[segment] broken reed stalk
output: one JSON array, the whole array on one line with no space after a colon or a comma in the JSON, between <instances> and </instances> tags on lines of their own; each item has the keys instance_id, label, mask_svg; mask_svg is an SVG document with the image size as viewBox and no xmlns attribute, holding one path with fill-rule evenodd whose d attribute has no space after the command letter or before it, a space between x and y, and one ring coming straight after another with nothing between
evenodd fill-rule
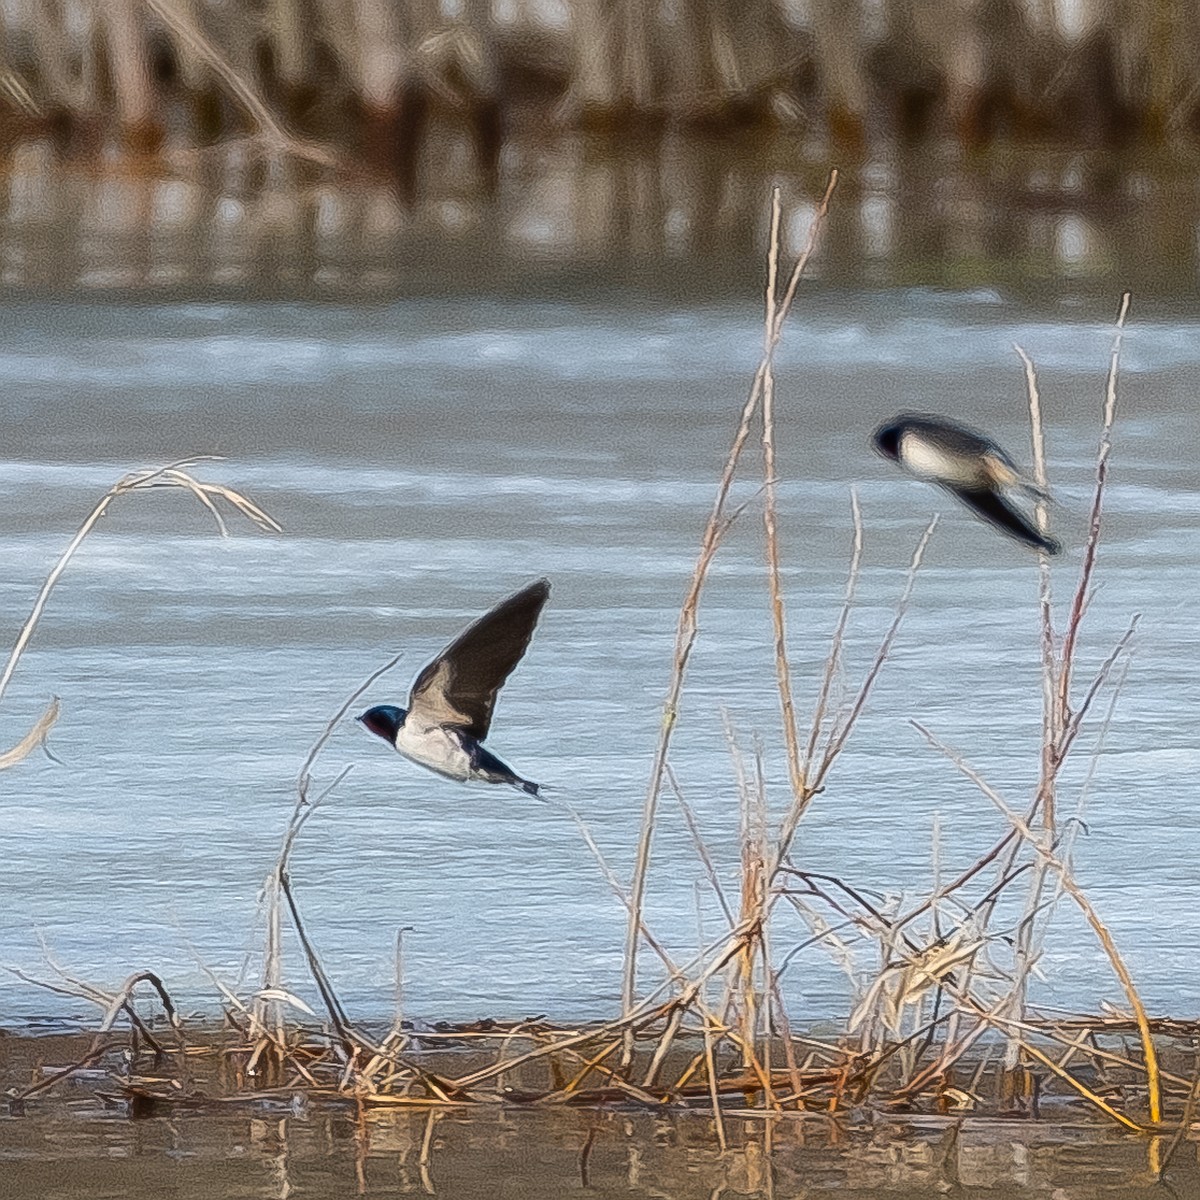
<instances>
[{"instance_id":1,"label":"broken reed stalk","mask_svg":"<svg viewBox=\"0 0 1200 1200\"><path fill-rule=\"evenodd\" d=\"M727 503L741 457L761 400L768 363L766 355L759 365L742 412L701 541L701 547L689 589L680 610L676 633L672 673L664 703L660 731L645 797L634 870L629 891L631 906L625 942L622 988L622 1013L630 1014L635 1004L637 951L656 815L687 668L698 632L699 600L713 559L728 527ZM800 280L816 246L839 175L835 169L830 175L826 191L809 228L808 241L794 265L784 296L773 312L773 325L767 344L773 349L780 337ZM626 1055L631 1054L632 1044L627 1042Z\"/></svg>"},{"instance_id":2,"label":"broken reed stalk","mask_svg":"<svg viewBox=\"0 0 1200 1200\"><path fill-rule=\"evenodd\" d=\"M36 748L41 747L50 758L54 757L46 746L47 737L59 718L61 707L59 698L54 696L44 712L20 741L9 750L0 755L0 770L7 769L20 763Z\"/></svg>"},{"instance_id":3,"label":"broken reed stalk","mask_svg":"<svg viewBox=\"0 0 1200 1200\"><path fill-rule=\"evenodd\" d=\"M657 997L668 986L664 983L638 1003L631 1012L597 1027L571 1034L455 1080L453 1085L459 1090L471 1087L486 1080L507 1074L519 1066L610 1035L637 1031L667 1017L677 1008L687 1009L695 1003L708 981L725 969L736 957L751 927L740 923L724 934L683 970L689 971L698 965L703 964L678 995L669 1000L660 1002ZM708 958L716 950L715 957Z\"/></svg>"},{"instance_id":4,"label":"broken reed stalk","mask_svg":"<svg viewBox=\"0 0 1200 1200\"><path fill-rule=\"evenodd\" d=\"M129 473L116 482L92 509L49 572L36 597L30 614L21 628L0 677L1 700L24 652L31 640L53 590L72 559L87 537L117 498L131 492L164 487L182 488L191 494L212 514L221 537L228 536L228 529L216 502L224 501L259 528L270 532L281 532L281 526L245 496L229 487L197 479L187 469L200 462L221 460L212 456L198 456L177 461L160 468ZM29 732L16 747L0 757L0 769L14 765L45 740L59 715L59 701L55 698Z\"/></svg>"},{"instance_id":5,"label":"broken reed stalk","mask_svg":"<svg viewBox=\"0 0 1200 1200\"><path fill-rule=\"evenodd\" d=\"M155 1037L133 1005L133 995L139 983L148 983L158 995L180 1051L185 1049L183 1031L177 1008L160 976L149 970L136 972L128 977L115 993L71 975L55 961L43 944L46 962L63 983L55 984L9 966L2 968L17 978L53 993L83 999L101 1008L103 1016L85 1057L54 1077L15 1095L13 1099L24 1100L88 1064L119 1044L108 1038L119 1016L124 1014L129 1023L135 1058L139 1035L156 1055L162 1056L167 1051Z\"/></svg>"}]
</instances>

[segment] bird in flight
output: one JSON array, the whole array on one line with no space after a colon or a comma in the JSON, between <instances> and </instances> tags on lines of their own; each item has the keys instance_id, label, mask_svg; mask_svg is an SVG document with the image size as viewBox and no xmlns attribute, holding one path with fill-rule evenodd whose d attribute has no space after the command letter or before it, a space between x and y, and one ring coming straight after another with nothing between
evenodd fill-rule
<instances>
[{"instance_id":1,"label":"bird in flight","mask_svg":"<svg viewBox=\"0 0 1200 1200\"><path fill-rule=\"evenodd\" d=\"M1062 545L1055 539L1040 531L1026 514L1012 504L1005 492L1020 491L1043 501L1048 498L1045 489L1025 479L1007 454L985 435L949 419L931 414L902 414L878 428L872 437L876 449L911 474L948 490L985 521L1026 544L1051 555L1059 554Z\"/></svg>"},{"instance_id":2,"label":"bird in flight","mask_svg":"<svg viewBox=\"0 0 1200 1200\"><path fill-rule=\"evenodd\" d=\"M419 673L410 692L407 709L392 705L377 705L355 718L413 762L450 779L466 782L506 783L537 797L540 785L520 776L481 744L488 733L498 692L525 652L550 590L549 582L542 578L508 597L466 629Z\"/></svg>"}]
</instances>

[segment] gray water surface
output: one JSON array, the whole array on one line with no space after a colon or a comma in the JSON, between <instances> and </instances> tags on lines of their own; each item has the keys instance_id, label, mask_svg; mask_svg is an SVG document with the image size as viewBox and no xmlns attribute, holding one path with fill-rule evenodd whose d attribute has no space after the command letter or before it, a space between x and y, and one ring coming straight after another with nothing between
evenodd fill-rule
<instances>
[{"instance_id":1,"label":"gray water surface","mask_svg":"<svg viewBox=\"0 0 1200 1200\"><path fill-rule=\"evenodd\" d=\"M3 741L16 742L53 693L64 703L52 750L0 776L0 962L49 978L46 954L72 974L107 984L149 967L187 1004L213 1009L217 997L197 958L229 980L256 978L256 897L292 808L298 768L327 721L361 680L400 650L406 658L366 699L402 701L413 675L467 622L526 581L546 574L555 589L527 658L504 690L489 745L583 815L620 876L627 879L669 671L675 623L728 442L761 346L760 318L751 306L678 309L438 300L364 308L295 304L12 303L0 309L0 618L14 639L43 578L92 504L123 471L201 453L226 456L195 471L246 492L284 525L282 535L258 534L234 516L227 541L191 497L163 492L120 499L69 567L4 700ZM852 488L858 487L866 526L865 566L848 651L848 697L888 623L914 543L933 511L943 510L908 617L864 719L800 830L796 861L890 897L929 887L934 820L944 873L963 869L1005 829L992 804L915 734L915 718L965 754L1016 807L1026 805L1037 773L1040 707L1035 558L871 454L869 431L899 409L936 409L987 427L1020 461L1030 456L1018 341L1040 365L1057 528L1068 549L1053 571L1064 600L1080 567L1112 313L1075 305L1034 316L992 292L825 293L806 297L785 340L778 389L782 533L794 674L802 713L809 711L845 582ZM364 1017L389 1011L395 931L404 926L407 1010L428 1019L535 1013L584 1018L613 1011L624 918L563 809L502 789L467 789L422 772L346 721L318 761L318 784L354 768L301 835L292 878L312 935L346 1004ZM1134 318L1127 339L1099 589L1085 630L1082 679L1140 612L1132 664L1090 784L1076 859L1080 878L1120 942L1150 1005L1185 1016L1195 1011L1200 822L1194 805L1200 699L1197 677L1200 498L1196 473L1200 322ZM737 877L738 794L720 710L746 740L762 735L774 811L787 802L757 506L728 537L712 573L672 762L730 890ZM682 957L719 931L701 866L669 794L655 845L648 923ZM1044 1000L1091 1009L1117 991L1087 926L1064 903L1042 964ZM814 947L784 976L794 1017L843 1014L851 984L828 955ZM82 1005L0 973L0 1021L79 1013ZM1087 735L1059 803L1073 813L1096 739ZM761 467L751 454L739 496L753 495ZM298 954L289 974L307 996Z\"/></svg>"}]
</instances>

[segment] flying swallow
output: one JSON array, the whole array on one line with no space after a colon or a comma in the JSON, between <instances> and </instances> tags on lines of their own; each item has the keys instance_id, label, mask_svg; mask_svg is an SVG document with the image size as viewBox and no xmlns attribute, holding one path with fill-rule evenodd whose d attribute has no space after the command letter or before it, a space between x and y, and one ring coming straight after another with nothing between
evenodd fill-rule
<instances>
[{"instance_id":1,"label":"flying swallow","mask_svg":"<svg viewBox=\"0 0 1200 1200\"><path fill-rule=\"evenodd\" d=\"M406 709L393 705L377 705L355 718L413 762L446 777L465 782L506 783L537 797L540 785L522 778L481 744L488 733L498 692L526 651L551 585L543 578L518 591L477 620L421 670L413 684Z\"/></svg>"},{"instance_id":2,"label":"flying swallow","mask_svg":"<svg viewBox=\"0 0 1200 1200\"><path fill-rule=\"evenodd\" d=\"M998 445L980 433L946 418L930 414L903 414L877 428L872 439L877 450L916 477L934 483L951 492L980 517L1015 538L1052 556L1062 549L1059 541L1039 531L1029 518L1008 500L1005 491L1021 491L1040 500L1048 499L1045 489L1023 478L1014 463Z\"/></svg>"}]
</instances>

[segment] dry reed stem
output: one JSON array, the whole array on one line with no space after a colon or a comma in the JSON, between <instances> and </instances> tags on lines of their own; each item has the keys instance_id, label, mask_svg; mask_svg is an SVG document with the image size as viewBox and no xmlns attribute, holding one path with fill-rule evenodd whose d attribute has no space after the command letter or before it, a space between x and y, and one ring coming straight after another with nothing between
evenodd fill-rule
<instances>
[{"instance_id":1,"label":"dry reed stem","mask_svg":"<svg viewBox=\"0 0 1200 1200\"><path fill-rule=\"evenodd\" d=\"M683 1009L676 1009L670 1016L663 1032L658 1041L642 1081L642 1087L647 1088L654 1085L667 1054L675 1039L683 1020L684 1013Z\"/></svg>"},{"instance_id":2,"label":"dry reed stem","mask_svg":"<svg viewBox=\"0 0 1200 1200\"><path fill-rule=\"evenodd\" d=\"M1052 1058L1024 1039L1016 1038L1017 1042L1023 1051L1040 1062L1097 1108L1123 1126L1136 1133L1144 1133L1143 1128L1134 1121L1108 1104L1105 1100L1057 1064Z\"/></svg>"},{"instance_id":3,"label":"dry reed stem","mask_svg":"<svg viewBox=\"0 0 1200 1200\"><path fill-rule=\"evenodd\" d=\"M580 813L564 799L552 800L546 802L556 803L566 810L575 823L585 844L591 853L608 887L626 910L627 915L632 915L634 911L630 897L620 882L594 838L588 825ZM640 936L658 956L673 979L681 978L681 972L665 948L649 929L643 918L639 916L638 924Z\"/></svg>"},{"instance_id":4,"label":"dry reed stem","mask_svg":"<svg viewBox=\"0 0 1200 1200\"><path fill-rule=\"evenodd\" d=\"M1059 679L1059 708L1064 718L1069 719L1071 673L1075 647L1087 600L1094 571L1102 524L1103 499L1112 444L1111 437L1115 419L1117 378L1124 327L1132 295L1127 291L1122 297L1117 320L1106 381L1101 436L1097 454L1096 481L1089 521L1089 532L1079 580L1073 599L1062 652Z\"/></svg>"},{"instance_id":5,"label":"dry reed stem","mask_svg":"<svg viewBox=\"0 0 1200 1200\"><path fill-rule=\"evenodd\" d=\"M704 1055L710 1099L720 1152L724 1154L728 1147L722 1111L719 1098L712 1032L706 1020L703 1031L704 1045Z\"/></svg>"},{"instance_id":6,"label":"dry reed stem","mask_svg":"<svg viewBox=\"0 0 1200 1200\"><path fill-rule=\"evenodd\" d=\"M775 393L774 356L777 339L773 337L776 321L776 292L780 244L781 194L778 185L772 192L770 239L764 330L761 440L763 457L765 550L774 638L774 658L789 777L794 803L801 804L806 790L805 769L799 740L786 639L786 608L782 590L777 512L774 397Z\"/></svg>"},{"instance_id":7,"label":"dry reed stem","mask_svg":"<svg viewBox=\"0 0 1200 1200\"><path fill-rule=\"evenodd\" d=\"M1004 850L1018 840L1018 833L1010 828L996 843L950 883L936 890L910 910L896 919L895 924L901 927L922 915L943 899L950 897L984 869L996 860ZM1026 820L1032 820L1037 813L1036 800L1030 809ZM1005 878L1005 885L1011 880Z\"/></svg>"},{"instance_id":8,"label":"dry reed stem","mask_svg":"<svg viewBox=\"0 0 1200 1200\"><path fill-rule=\"evenodd\" d=\"M133 991L138 983L145 982L150 984L158 994L172 1028L179 1034L180 1024L176 1008L161 978L152 971L142 971L129 976L111 1001L98 1029L98 1033L105 1033L109 1031L121 1011L128 1008L131 1002Z\"/></svg>"},{"instance_id":9,"label":"dry reed stem","mask_svg":"<svg viewBox=\"0 0 1200 1200\"><path fill-rule=\"evenodd\" d=\"M743 941L753 930L739 924L715 944L724 948L687 985L680 995L663 1003L654 1003L658 993L668 985L662 984L631 1012L602 1025L572 1034L455 1080L454 1087L460 1090L508 1072L523 1064L614 1033L637 1030L671 1014L677 1007L688 1008L693 1004L707 981L724 969L739 951ZM685 972L707 957L707 953L683 967Z\"/></svg>"},{"instance_id":10,"label":"dry reed stem","mask_svg":"<svg viewBox=\"0 0 1200 1200\"><path fill-rule=\"evenodd\" d=\"M1063 1046L1065 1050L1064 1056L1059 1061L1064 1067L1074 1053L1082 1053L1096 1064L1110 1063L1137 1072L1144 1070L1141 1064L1132 1059L1102 1047L1097 1043L1094 1029L1081 1030L1077 1038L1071 1038L1066 1032L1052 1024L1034 1023L1028 1020L1021 1022L1021 1028ZM1193 1082L1185 1077L1160 1069L1160 1078L1166 1083L1172 1083L1187 1090Z\"/></svg>"},{"instance_id":11,"label":"dry reed stem","mask_svg":"<svg viewBox=\"0 0 1200 1200\"><path fill-rule=\"evenodd\" d=\"M1058 767L1062 760L1059 744L1063 714L1057 699L1057 680L1059 665L1056 661L1053 622L1052 585L1048 554L1038 551L1042 714L1038 781L1033 808L1039 810L1048 840L1053 844L1056 827L1056 782ZM1024 1012L1029 974L1036 958L1037 917L1041 910L1046 868L1045 862L1039 859L1033 865L1022 919L1019 924L1014 946L1015 967L1008 1003L1013 1013L1019 1016ZM1033 363L1020 346L1014 346L1024 366L1029 413L1035 484L1045 492L1048 483L1046 467L1041 399ZM1009 1038L1004 1068L1009 1072L1017 1071L1020 1047L1016 1039ZM1040 497L1034 512L1039 531L1045 534L1047 514L1045 502ZM1004 876L1009 877L1019 849L1018 842L1010 853Z\"/></svg>"},{"instance_id":12,"label":"dry reed stem","mask_svg":"<svg viewBox=\"0 0 1200 1200\"><path fill-rule=\"evenodd\" d=\"M1042 804L1043 823L1053 837L1055 826L1052 780L1055 768L1055 749L1059 735L1058 721L1061 714L1055 705L1056 683L1051 579L1049 558L1044 552L1039 554L1039 601L1041 616L1041 646L1043 702L1043 732L1039 794ZM1044 492L1048 486L1041 401L1034 364L1021 346L1013 346L1023 364L1026 381L1030 418L1034 481ZM1035 511L1038 531L1046 534L1047 510L1045 502L1039 498Z\"/></svg>"},{"instance_id":13,"label":"dry reed stem","mask_svg":"<svg viewBox=\"0 0 1200 1200\"><path fill-rule=\"evenodd\" d=\"M685 820L693 846L704 868L709 883L729 926L733 927L735 920L727 899L714 861L702 834L694 811L685 798L673 770L668 763L666 771L667 779Z\"/></svg>"},{"instance_id":14,"label":"dry reed stem","mask_svg":"<svg viewBox=\"0 0 1200 1200\"><path fill-rule=\"evenodd\" d=\"M49 734L58 719L60 711L60 700L55 696L27 734L10 750L0 755L0 770L8 769L22 761L36 748L44 747Z\"/></svg>"},{"instance_id":15,"label":"dry reed stem","mask_svg":"<svg viewBox=\"0 0 1200 1200\"><path fill-rule=\"evenodd\" d=\"M429 1171L432 1159L433 1139L434 1129L441 1114L431 1109L427 1116L419 1157L419 1170L423 1189L426 1193L432 1195L436 1193Z\"/></svg>"},{"instance_id":16,"label":"dry reed stem","mask_svg":"<svg viewBox=\"0 0 1200 1200\"><path fill-rule=\"evenodd\" d=\"M1146 1012L1132 977L1107 927L1090 901L1074 879L1067 864L1052 853L1019 814L1009 807L1003 799L963 758L917 722L912 722L918 731L991 801L1024 840L1028 842L1045 864L1057 874L1063 888L1078 906L1095 933L1120 983L1133 1012L1140 1036L1147 1078L1148 1104L1152 1125L1161 1122L1161 1085L1157 1056Z\"/></svg>"},{"instance_id":17,"label":"dry reed stem","mask_svg":"<svg viewBox=\"0 0 1200 1200\"><path fill-rule=\"evenodd\" d=\"M939 517L935 514L925 528L915 547L906 572L904 585L890 624L847 715L831 735L816 776L812 782L813 790L822 786L830 768L845 745L868 700L873 686L886 662L910 604L916 581L928 544L939 522Z\"/></svg>"},{"instance_id":18,"label":"dry reed stem","mask_svg":"<svg viewBox=\"0 0 1200 1200\"><path fill-rule=\"evenodd\" d=\"M645 798L630 894L632 908L626 934L622 988L622 1010L626 1015L633 1009L636 986L636 958L656 814L674 726L677 719L685 676L697 635L699 601L711 562L721 542L727 501L761 396L767 365L765 356L758 368L736 430L701 543L701 547L689 589L678 617L672 674L664 704L662 721ZM810 225L807 244L796 261L782 302L775 309L770 345L778 341L801 276L817 244L839 175L835 169L830 175L825 194Z\"/></svg>"},{"instance_id":19,"label":"dry reed stem","mask_svg":"<svg viewBox=\"0 0 1200 1200\"><path fill-rule=\"evenodd\" d=\"M590 1074L607 1058L620 1049L623 1040L618 1038L611 1041L596 1054L592 1058L584 1060L581 1067L577 1072L555 1095L566 1097L577 1091ZM548 1101L555 1097L547 1097Z\"/></svg>"},{"instance_id":20,"label":"dry reed stem","mask_svg":"<svg viewBox=\"0 0 1200 1200\"><path fill-rule=\"evenodd\" d=\"M924 1003L924 996L934 985L941 991L953 984L950 994L965 1001L975 1016L990 1010L970 997L971 969L982 943L977 937L964 946L959 944L972 928L981 928L978 921L969 927L961 923L955 935L922 945L901 932L910 916L891 921L857 891L833 877L796 872L816 895L838 912L847 916L847 911L832 895L815 885L814 880L827 879L851 897L871 918L865 927L879 940L883 956L883 970L852 1015L849 1028L864 1023L863 1046L874 1045L873 1027L880 1022L902 1040L880 1054L878 1049L871 1051L872 1076L890 1056L924 1036L927 1049L937 1025L950 1022L956 1013L937 1016L909 1036L902 1036L901 1021L905 1010L915 1002ZM898 1095L915 1095L940 1076L976 1042L987 1026L979 1022L961 1038L948 1037L939 1058L900 1088ZM896 988L887 986L888 976L900 972ZM1001 997L992 1013L1009 1002L1007 997ZM914 1010L914 1024L920 1024L920 1014ZM978 909L968 911L967 917L973 917ZM954 975L966 972L956 983Z\"/></svg>"},{"instance_id":21,"label":"dry reed stem","mask_svg":"<svg viewBox=\"0 0 1200 1200\"><path fill-rule=\"evenodd\" d=\"M21 969L4 963L0 969L23 981L58 995L87 999L103 1008L106 1003L105 995L89 985L81 987L57 985L32 975ZM61 974L57 967L50 963L52 969Z\"/></svg>"},{"instance_id":22,"label":"dry reed stem","mask_svg":"<svg viewBox=\"0 0 1200 1200\"><path fill-rule=\"evenodd\" d=\"M1076 817L1081 823L1085 803L1090 794L1099 765L1106 746L1118 700L1123 693L1131 663L1132 653L1122 663L1120 672L1110 692L1109 700L1104 716L1099 725L1090 758L1087 771L1079 788Z\"/></svg>"},{"instance_id":23,"label":"dry reed stem","mask_svg":"<svg viewBox=\"0 0 1200 1200\"><path fill-rule=\"evenodd\" d=\"M1055 658L1050 575L1047 555L1040 555L1039 599L1041 614L1043 725L1040 775L1035 805L1041 808L1042 824L1051 847L1057 839L1056 790L1057 776L1094 700L1127 645L1137 622L1137 616L1091 683L1078 707L1072 711L1071 688L1079 631L1088 605L1101 532L1103 503L1116 409L1116 386L1121 342L1130 299L1129 293L1123 294L1107 374L1100 441L1097 454L1096 477L1083 565L1071 604L1060 656ZM1018 1012L1023 1008L1026 983L1032 959L1036 917L1040 909L1046 861L1039 857L1032 872L1025 914L1019 928L1016 943L1016 964L1010 1002ZM1041 405L1035 369L1027 354L1019 346L1015 348L1024 366L1030 413L1036 484L1044 490L1046 481ZM1039 502L1037 513L1040 528L1044 529L1045 507ZM1010 1045L1009 1066L1015 1066L1017 1046Z\"/></svg>"},{"instance_id":24,"label":"dry reed stem","mask_svg":"<svg viewBox=\"0 0 1200 1200\"><path fill-rule=\"evenodd\" d=\"M1060 758L1064 758L1078 735L1083 722L1096 698L1123 654L1127 652L1140 621L1141 613L1134 613L1126 629L1097 672L1062 733L1060 744ZM1114 701L1120 689L1118 685L1113 694Z\"/></svg>"},{"instance_id":25,"label":"dry reed stem","mask_svg":"<svg viewBox=\"0 0 1200 1200\"><path fill-rule=\"evenodd\" d=\"M864 543L863 520L857 489L851 488L851 511L854 530L851 555L844 598L833 633L813 716L804 757L806 764L810 764L814 758L823 729L835 680L841 663L848 624L854 604L860 574Z\"/></svg>"},{"instance_id":26,"label":"dry reed stem","mask_svg":"<svg viewBox=\"0 0 1200 1200\"><path fill-rule=\"evenodd\" d=\"M225 84L254 120L264 142L270 149L282 152L326 166L336 165L337 160L328 150L303 142L285 131L250 84L236 71L226 58L211 42L188 13L171 0L143 0L176 37Z\"/></svg>"},{"instance_id":27,"label":"dry reed stem","mask_svg":"<svg viewBox=\"0 0 1200 1200\"><path fill-rule=\"evenodd\" d=\"M321 964L315 948L306 934L290 884L288 875L286 871L279 873L278 883L287 902L295 930L300 941L312 976L320 993L331 1021L347 1053L352 1056L360 1039L352 1033L349 1020Z\"/></svg>"},{"instance_id":28,"label":"dry reed stem","mask_svg":"<svg viewBox=\"0 0 1200 1200\"><path fill-rule=\"evenodd\" d=\"M799 1094L802 1090L799 1065L796 1059L791 1027L780 984L780 973L771 967L771 957L768 938L764 936L764 970L770 991L770 999L774 1009L768 1007L768 1017L766 1034L769 1040L774 1031L774 1026L770 1018L772 1010L778 1015L780 1036L783 1042L786 1064L794 1094Z\"/></svg>"},{"instance_id":29,"label":"dry reed stem","mask_svg":"<svg viewBox=\"0 0 1200 1200\"><path fill-rule=\"evenodd\" d=\"M753 1072L759 1081L768 1107L774 1107L770 1078L768 1037L762 1056L758 1051L757 1038L761 1005L766 996L760 996L755 983L756 968L762 954L767 908L766 795L762 749L756 738L754 787L742 791L742 855L741 910L743 922L751 928L737 956L736 978L739 985L735 994L740 1003L742 1017L740 1039L744 1067Z\"/></svg>"},{"instance_id":30,"label":"dry reed stem","mask_svg":"<svg viewBox=\"0 0 1200 1200\"><path fill-rule=\"evenodd\" d=\"M6 1099L10 1106L30 1098L48 1089L77 1072L90 1066L115 1050L120 1049L121 1045L119 1041L114 1040L93 1045L86 1054L76 1061L44 1077L40 1080L19 1091L15 1090L6 1094Z\"/></svg>"},{"instance_id":31,"label":"dry reed stem","mask_svg":"<svg viewBox=\"0 0 1200 1200\"><path fill-rule=\"evenodd\" d=\"M833 765L844 748L865 707L875 683L885 664L908 609L925 552L939 519L935 513L916 544L905 577L905 582L890 624L880 644L846 716L831 729L817 769L805 781L802 793L795 795L778 833L769 878L773 881L783 867L800 821L812 800L822 789ZM830 657L841 652L835 629L835 640L830 649ZM826 679L832 680L832 673L827 664ZM855 571L855 560L852 556L851 572ZM827 703L827 698L818 703Z\"/></svg>"},{"instance_id":32,"label":"dry reed stem","mask_svg":"<svg viewBox=\"0 0 1200 1200\"><path fill-rule=\"evenodd\" d=\"M253 1010L241 1000L199 956L190 945L196 963L226 1000L231 1005L247 1017L249 1026L244 1032L256 1046L251 1062L256 1062L266 1048L273 1049L278 1056L287 1060L310 1087L315 1088L319 1086L317 1081L300 1059L290 1051L285 1034L283 1041L277 1041L275 1032L260 1024ZM265 998L282 999L294 1004L299 1004L299 999L281 990L282 995ZM264 994L260 991L253 999L258 1000ZM236 1022L231 1022L240 1030Z\"/></svg>"},{"instance_id":33,"label":"dry reed stem","mask_svg":"<svg viewBox=\"0 0 1200 1200\"><path fill-rule=\"evenodd\" d=\"M663 1093L648 1090L652 1083L640 1086L632 1082L601 1061L595 1064L592 1069L609 1081L609 1086L641 1104L651 1107L659 1108L669 1101ZM566 1050L567 1055L583 1061L582 1055L575 1048Z\"/></svg>"},{"instance_id":34,"label":"dry reed stem","mask_svg":"<svg viewBox=\"0 0 1200 1200\"><path fill-rule=\"evenodd\" d=\"M291 852L297 837L310 816L350 772L346 767L318 797L310 799L313 768L321 751L350 709L372 684L401 661L403 653L394 656L368 676L351 694L327 723L307 754L297 778L297 798L282 840L278 856L263 888L267 911L267 929L260 996L273 994L282 988L282 936L281 897L285 890ZM280 1044L286 1044L282 1012L277 1000L256 1000L255 1016L262 1027L274 1029L273 1040ZM298 923L297 932L310 965L317 961L314 951ZM331 1011L331 1020L337 1020Z\"/></svg>"},{"instance_id":35,"label":"dry reed stem","mask_svg":"<svg viewBox=\"0 0 1200 1200\"><path fill-rule=\"evenodd\" d=\"M385 1039L385 1045L391 1041L401 1039L403 1035L404 979L403 935L413 927L402 927L397 930L395 943L394 964L393 1019L388 1035Z\"/></svg>"},{"instance_id":36,"label":"dry reed stem","mask_svg":"<svg viewBox=\"0 0 1200 1200\"><path fill-rule=\"evenodd\" d=\"M1020 1049L1040 1062L1066 1083L1083 1098L1117 1122L1134 1132L1143 1133L1144 1129L1130 1118L1112 1107L1101 1097L1072 1075L1061 1065L1016 1032L1031 1028L1020 1021L999 1016L998 1008L987 1010L971 997L958 994L955 998L967 1004L970 1010L980 1018L981 1027L988 1025L1005 1031L1010 1038L1015 1038Z\"/></svg>"},{"instance_id":37,"label":"dry reed stem","mask_svg":"<svg viewBox=\"0 0 1200 1200\"><path fill-rule=\"evenodd\" d=\"M1180 1146L1191 1130L1197 1103L1200 1098L1200 1056L1198 1056L1196 1069L1193 1079L1189 1081L1185 1102L1178 1127L1167 1146L1165 1154L1160 1155L1155 1173L1155 1182L1161 1183L1165 1182L1165 1174L1169 1165ZM1151 1139L1153 1144L1159 1139Z\"/></svg>"},{"instance_id":38,"label":"dry reed stem","mask_svg":"<svg viewBox=\"0 0 1200 1200\"><path fill-rule=\"evenodd\" d=\"M176 1008L160 977L151 971L138 972L128 977L120 989L114 993L72 975L56 962L43 941L43 953L47 964L64 983L60 986L31 975L15 967L5 965L0 968L23 981L53 993L83 999L101 1008L104 1015L93 1039L93 1047L102 1036L110 1031L116 1019L122 1012L126 1015L135 1034L139 1034L156 1054L165 1054L166 1050L158 1041L132 1005L132 992L139 982L149 982L159 994L180 1048L185 1048Z\"/></svg>"}]
</instances>

